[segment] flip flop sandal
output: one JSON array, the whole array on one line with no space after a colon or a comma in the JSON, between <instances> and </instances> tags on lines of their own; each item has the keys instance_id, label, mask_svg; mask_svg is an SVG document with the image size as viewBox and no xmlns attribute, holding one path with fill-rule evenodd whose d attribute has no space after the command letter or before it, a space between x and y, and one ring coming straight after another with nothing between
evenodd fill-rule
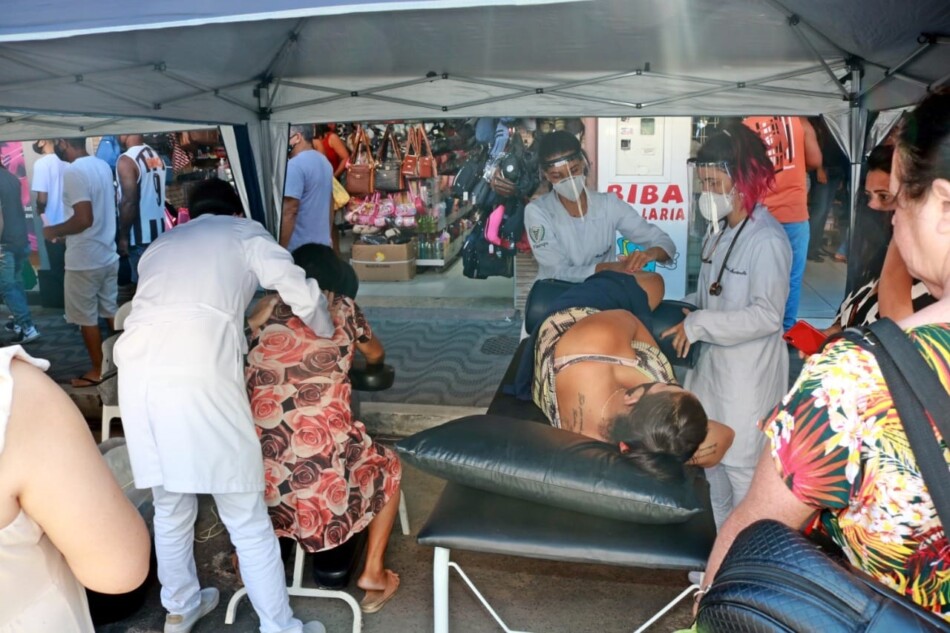
<instances>
[{"instance_id":1,"label":"flip flop sandal","mask_svg":"<svg viewBox=\"0 0 950 633\"><path fill-rule=\"evenodd\" d=\"M382 596L375 600L367 601L366 597L361 601L360 606L363 613L371 614L379 611L394 595L399 587L400 581L399 576L389 569L385 570L387 581L386 589L382 591ZM367 596L371 593L367 591ZM378 590L373 593L379 593Z\"/></svg>"},{"instance_id":2,"label":"flip flop sandal","mask_svg":"<svg viewBox=\"0 0 950 633\"><path fill-rule=\"evenodd\" d=\"M81 376L77 378L71 379L70 383L72 387L77 388L83 388L94 387L102 383L103 379L101 378L97 380L84 377L85 376ZM76 384L81 383L83 384Z\"/></svg>"}]
</instances>

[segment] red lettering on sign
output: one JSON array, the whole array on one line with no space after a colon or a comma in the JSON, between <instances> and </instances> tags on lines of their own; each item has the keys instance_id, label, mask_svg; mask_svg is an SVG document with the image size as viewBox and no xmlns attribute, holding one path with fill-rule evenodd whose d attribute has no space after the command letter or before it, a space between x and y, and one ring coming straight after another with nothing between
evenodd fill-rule
<instances>
[{"instance_id":1,"label":"red lettering on sign","mask_svg":"<svg viewBox=\"0 0 950 633\"><path fill-rule=\"evenodd\" d=\"M680 189L678 185L673 184L667 187L662 199L663 204L672 202L679 203L683 203L684 200Z\"/></svg>"},{"instance_id":2,"label":"red lettering on sign","mask_svg":"<svg viewBox=\"0 0 950 633\"><path fill-rule=\"evenodd\" d=\"M640 199L641 204L655 204L659 200L658 191L658 187L655 185L644 185Z\"/></svg>"},{"instance_id":3,"label":"red lettering on sign","mask_svg":"<svg viewBox=\"0 0 950 633\"><path fill-rule=\"evenodd\" d=\"M660 203L667 204L671 203L680 204L684 202L684 198L681 187L677 184L657 185L645 184L641 188L639 184L634 183L629 185L611 184L607 185L607 192L615 194L619 199L625 199L627 203L646 205ZM623 194L625 186L627 188L625 197ZM664 188L660 197L660 187Z\"/></svg>"}]
</instances>

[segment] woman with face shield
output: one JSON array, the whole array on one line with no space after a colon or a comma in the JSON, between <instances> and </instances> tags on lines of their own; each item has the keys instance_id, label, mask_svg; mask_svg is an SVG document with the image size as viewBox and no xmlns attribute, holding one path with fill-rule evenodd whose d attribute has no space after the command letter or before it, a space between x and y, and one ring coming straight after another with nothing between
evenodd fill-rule
<instances>
[{"instance_id":1,"label":"woman with face shield","mask_svg":"<svg viewBox=\"0 0 950 633\"><path fill-rule=\"evenodd\" d=\"M577 138L566 131L556 131L544 135L538 142L539 161L543 178L551 184L553 190L528 204L525 213L525 225L531 247L539 268L538 279L553 278L576 282L603 270L630 272L638 271L651 261L665 262L675 256L675 247L671 238L659 228L643 220L640 213L615 195L590 191L586 185L588 163ZM645 249L620 260L616 256L616 232Z\"/></svg>"},{"instance_id":2,"label":"woman with face shield","mask_svg":"<svg viewBox=\"0 0 950 633\"><path fill-rule=\"evenodd\" d=\"M707 471L716 523L720 526L732 509L746 494L764 439L756 425L787 390L789 365L787 347L782 338L782 322L789 286L791 251L786 233L761 202L773 180L773 170L762 141L748 128L735 124L710 137L700 149L691 167L702 189L697 208L708 225L703 243L697 290L684 300L699 307L676 326L662 333L663 337L673 336L673 346L682 357L697 340L705 342L695 368L689 370L683 386L698 397L710 418L724 423L735 432L735 441L718 466Z\"/></svg>"},{"instance_id":3,"label":"woman with face shield","mask_svg":"<svg viewBox=\"0 0 950 633\"><path fill-rule=\"evenodd\" d=\"M712 583L724 556L740 531L760 519L773 519L797 530L813 524L842 548L851 565L927 609L950 621L950 560L946 532L921 473L921 461L910 447L905 426L874 354L849 340L840 338L809 359L794 387L762 424L771 446L762 452L749 494L720 530L707 566L705 581ZM944 394L950 393L950 250L950 91L946 87L929 95L900 125L890 178L890 191L896 201L893 238L910 274L927 285L936 302L896 322L936 375ZM931 435L946 462L948 437L936 433Z\"/></svg>"}]
</instances>

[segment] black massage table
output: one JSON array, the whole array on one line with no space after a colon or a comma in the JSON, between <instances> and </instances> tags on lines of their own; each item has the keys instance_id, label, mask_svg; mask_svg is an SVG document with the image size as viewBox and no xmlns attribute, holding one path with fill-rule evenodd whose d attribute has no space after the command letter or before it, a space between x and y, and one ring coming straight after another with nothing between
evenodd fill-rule
<instances>
[{"instance_id":1,"label":"black massage table","mask_svg":"<svg viewBox=\"0 0 950 633\"><path fill-rule=\"evenodd\" d=\"M700 479L697 491L706 510L681 524L639 524L583 514L474 489L449 481L418 536L418 543L433 547L434 633L449 633L449 569L455 569L504 631L512 632L457 564L451 560L452 549L559 561L687 571L704 569L716 532L705 481ZM526 341L522 341L486 414L547 424L542 411L531 402L520 400L504 392L504 386L513 382L521 353L525 353ZM636 631L643 631L699 587L692 584ZM669 306L671 314L681 313L681 303Z\"/></svg>"}]
</instances>

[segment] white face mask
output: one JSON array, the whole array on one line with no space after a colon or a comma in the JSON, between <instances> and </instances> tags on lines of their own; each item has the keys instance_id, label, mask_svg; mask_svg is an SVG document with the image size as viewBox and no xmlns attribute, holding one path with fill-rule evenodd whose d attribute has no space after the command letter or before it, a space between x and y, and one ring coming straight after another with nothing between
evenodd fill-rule
<instances>
[{"instance_id":1,"label":"white face mask","mask_svg":"<svg viewBox=\"0 0 950 633\"><path fill-rule=\"evenodd\" d=\"M699 199L699 210L704 219L713 224L713 231L718 230L718 221L728 215L733 211L734 201L734 191L725 194L721 194L709 192L701 192Z\"/></svg>"},{"instance_id":2,"label":"white face mask","mask_svg":"<svg viewBox=\"0 0 950 633\"><path fill-rule=\"evenodd\" d=\"M552 185L556 193L572 201L577 201L580 197L586 186L586 175L579 175L566 178Z\"/></svg>"}]
</instances>

